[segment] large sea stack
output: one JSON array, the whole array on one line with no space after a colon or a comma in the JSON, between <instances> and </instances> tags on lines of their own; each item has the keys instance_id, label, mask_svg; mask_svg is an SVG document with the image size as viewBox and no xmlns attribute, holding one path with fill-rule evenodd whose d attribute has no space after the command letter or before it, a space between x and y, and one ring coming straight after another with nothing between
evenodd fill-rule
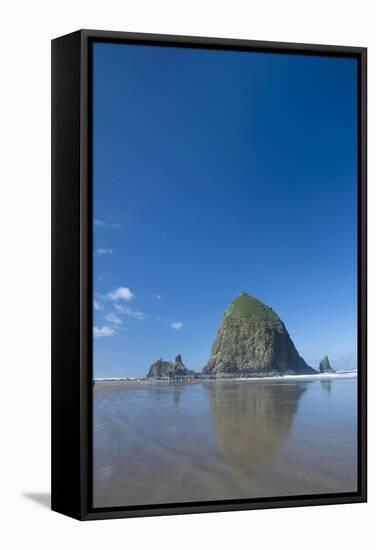
<instances>
[{"instance_id":1,"label":"large sea stack","mask_svg":"<svg viewBox=\"0 0 376 550\"><path fill-rule=\"evenodd\" d=\"M185 367L182 360L182 356L178 354L173 361L165 361L161 359L152 364L147 375L148 378L165 378L178 377L187 376L193 372Z\"/></svg>"},{"instance_id":2,"label":"large sea stack","mask_svg":"<svg viewBox=\"0 0 376 550\"><path fill-rule=\"evenodd\" d=\"M269 376L287 374L318 374L315 370L307 365L303 358L299 355L290 337L284 324L277 314L269 307L254 297L242 292L227 308L218 329L209 360L203 369L203 373L221 376L226 375L255 376Z\"/></svg>"}]
</instances>

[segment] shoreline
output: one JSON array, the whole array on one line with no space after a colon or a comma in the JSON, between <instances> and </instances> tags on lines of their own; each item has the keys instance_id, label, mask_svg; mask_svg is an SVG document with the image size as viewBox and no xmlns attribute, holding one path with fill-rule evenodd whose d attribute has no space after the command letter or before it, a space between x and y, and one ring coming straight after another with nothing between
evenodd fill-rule
<instances>
[{"instance_id":1,"label":"shoreline","mask_svg":"<svg viewBox=\"0 0 376 550\"><path fill-rule=\"evenodd\" d=\"M183 383L214 382L239 381L244 382L249 381L253 382L258 381L274 381L293 380L297 381L326 380L330 380L352 378L357 378L358 374L356 370L350 371L339 371L331 373L322 373L318 372L314 374L293 374L264 376L244 377L235 376L217 377L203 377L185 376L168 379L170 378L124 377L103 377L93 378L93 382L117 382L140 383Z\"/></svg>"}]
</instances>

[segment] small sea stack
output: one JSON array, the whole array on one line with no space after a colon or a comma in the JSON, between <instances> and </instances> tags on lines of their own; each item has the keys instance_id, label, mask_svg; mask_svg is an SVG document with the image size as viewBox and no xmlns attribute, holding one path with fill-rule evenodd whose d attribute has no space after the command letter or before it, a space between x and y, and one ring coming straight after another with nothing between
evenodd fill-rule
<instances>
[{"instance_id":1,"label":"small sea stack","mask_svg":"<svg viewBox=\"0 0 376 550\"><path fill-rule=\"evenodd\" d=\"M173 361L164 361L162 358L153 363L150 367L147 376L149 378L171 378L189 376L193 372L186 368L182 360L182 356L178 354Z\"/></svg>"},{"instance_id":2,"label":"small sea stack","mask_svg":"<svg viewBox=\"0 0 376 550\"><path fill-rule=\"evenodd\" d=\"M320 373L333 373L335 372L333 368L331 367L328 356L326 355L320 362L319 367Z\"/></svg>"}]
</instances>

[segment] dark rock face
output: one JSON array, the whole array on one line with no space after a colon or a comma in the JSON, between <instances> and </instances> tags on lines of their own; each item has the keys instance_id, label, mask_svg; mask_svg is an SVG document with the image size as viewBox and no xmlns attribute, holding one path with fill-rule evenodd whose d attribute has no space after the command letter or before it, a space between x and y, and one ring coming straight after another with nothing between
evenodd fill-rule
<instances>
[{"instance_id":1,"label":"dark rock face","mask_svg":"<svg viewBox=\"0 0 376 550\"><path fill-rule=\"evenodd\" d=\"M329 360L327 356L325 356L320 362L319 367L320 373L333 373L335 372L332 368L330 364Z\"/></svg>"},{"instance_id":2,"label":"dark rock face","mask_svg":"<svg viewBox=\"0 0 376 550\"><path fill-rule=\"evenodd\" d=\"M171 377L186 376L192 373L186 368L182 361L182 357L179 353L173 361L165 361L161 359L152 364L146 377L153 378L162 378Z\"/></svg>"},{"instance_id":3,"label":"dark rock face","mask_svg":"<svg viewBox=\"0 0 376 550\"><path fill-rule=\"evenodd\" d=\"M226 310L221 321L211 352L209 360L203 369L202 373L220 375L232 374L244 376L251 375L269 376L281 374L314 374L318 372L308 366L304 360L298 353L290 337L284 324L277 314L270 308L257 299L243 292L230 305Z\"/></svg>"}]
</instances>

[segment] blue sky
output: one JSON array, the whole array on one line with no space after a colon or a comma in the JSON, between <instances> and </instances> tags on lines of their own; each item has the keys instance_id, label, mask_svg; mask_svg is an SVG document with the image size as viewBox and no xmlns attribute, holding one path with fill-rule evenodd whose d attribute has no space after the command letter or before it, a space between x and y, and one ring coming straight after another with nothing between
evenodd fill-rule
<instances>
[{"instance_id":1,"label":"blue sky","mask_svg":"<svg viewBox=\"0 0 376 550\"><path fill-rule=\"evenodd\" d=\"M356 351L356 245L357 119L356 60L349 58L272 54L135 45L95 43L93 63L94 302L94 376L143 376L152 362L161 357L171 359L180 352L187 367L199 371L206 362L224 309L243 290L266 302L281 316L300 354L314 367L326 353L336 367L353 365Z\"/></svg>"}]
</instances>

